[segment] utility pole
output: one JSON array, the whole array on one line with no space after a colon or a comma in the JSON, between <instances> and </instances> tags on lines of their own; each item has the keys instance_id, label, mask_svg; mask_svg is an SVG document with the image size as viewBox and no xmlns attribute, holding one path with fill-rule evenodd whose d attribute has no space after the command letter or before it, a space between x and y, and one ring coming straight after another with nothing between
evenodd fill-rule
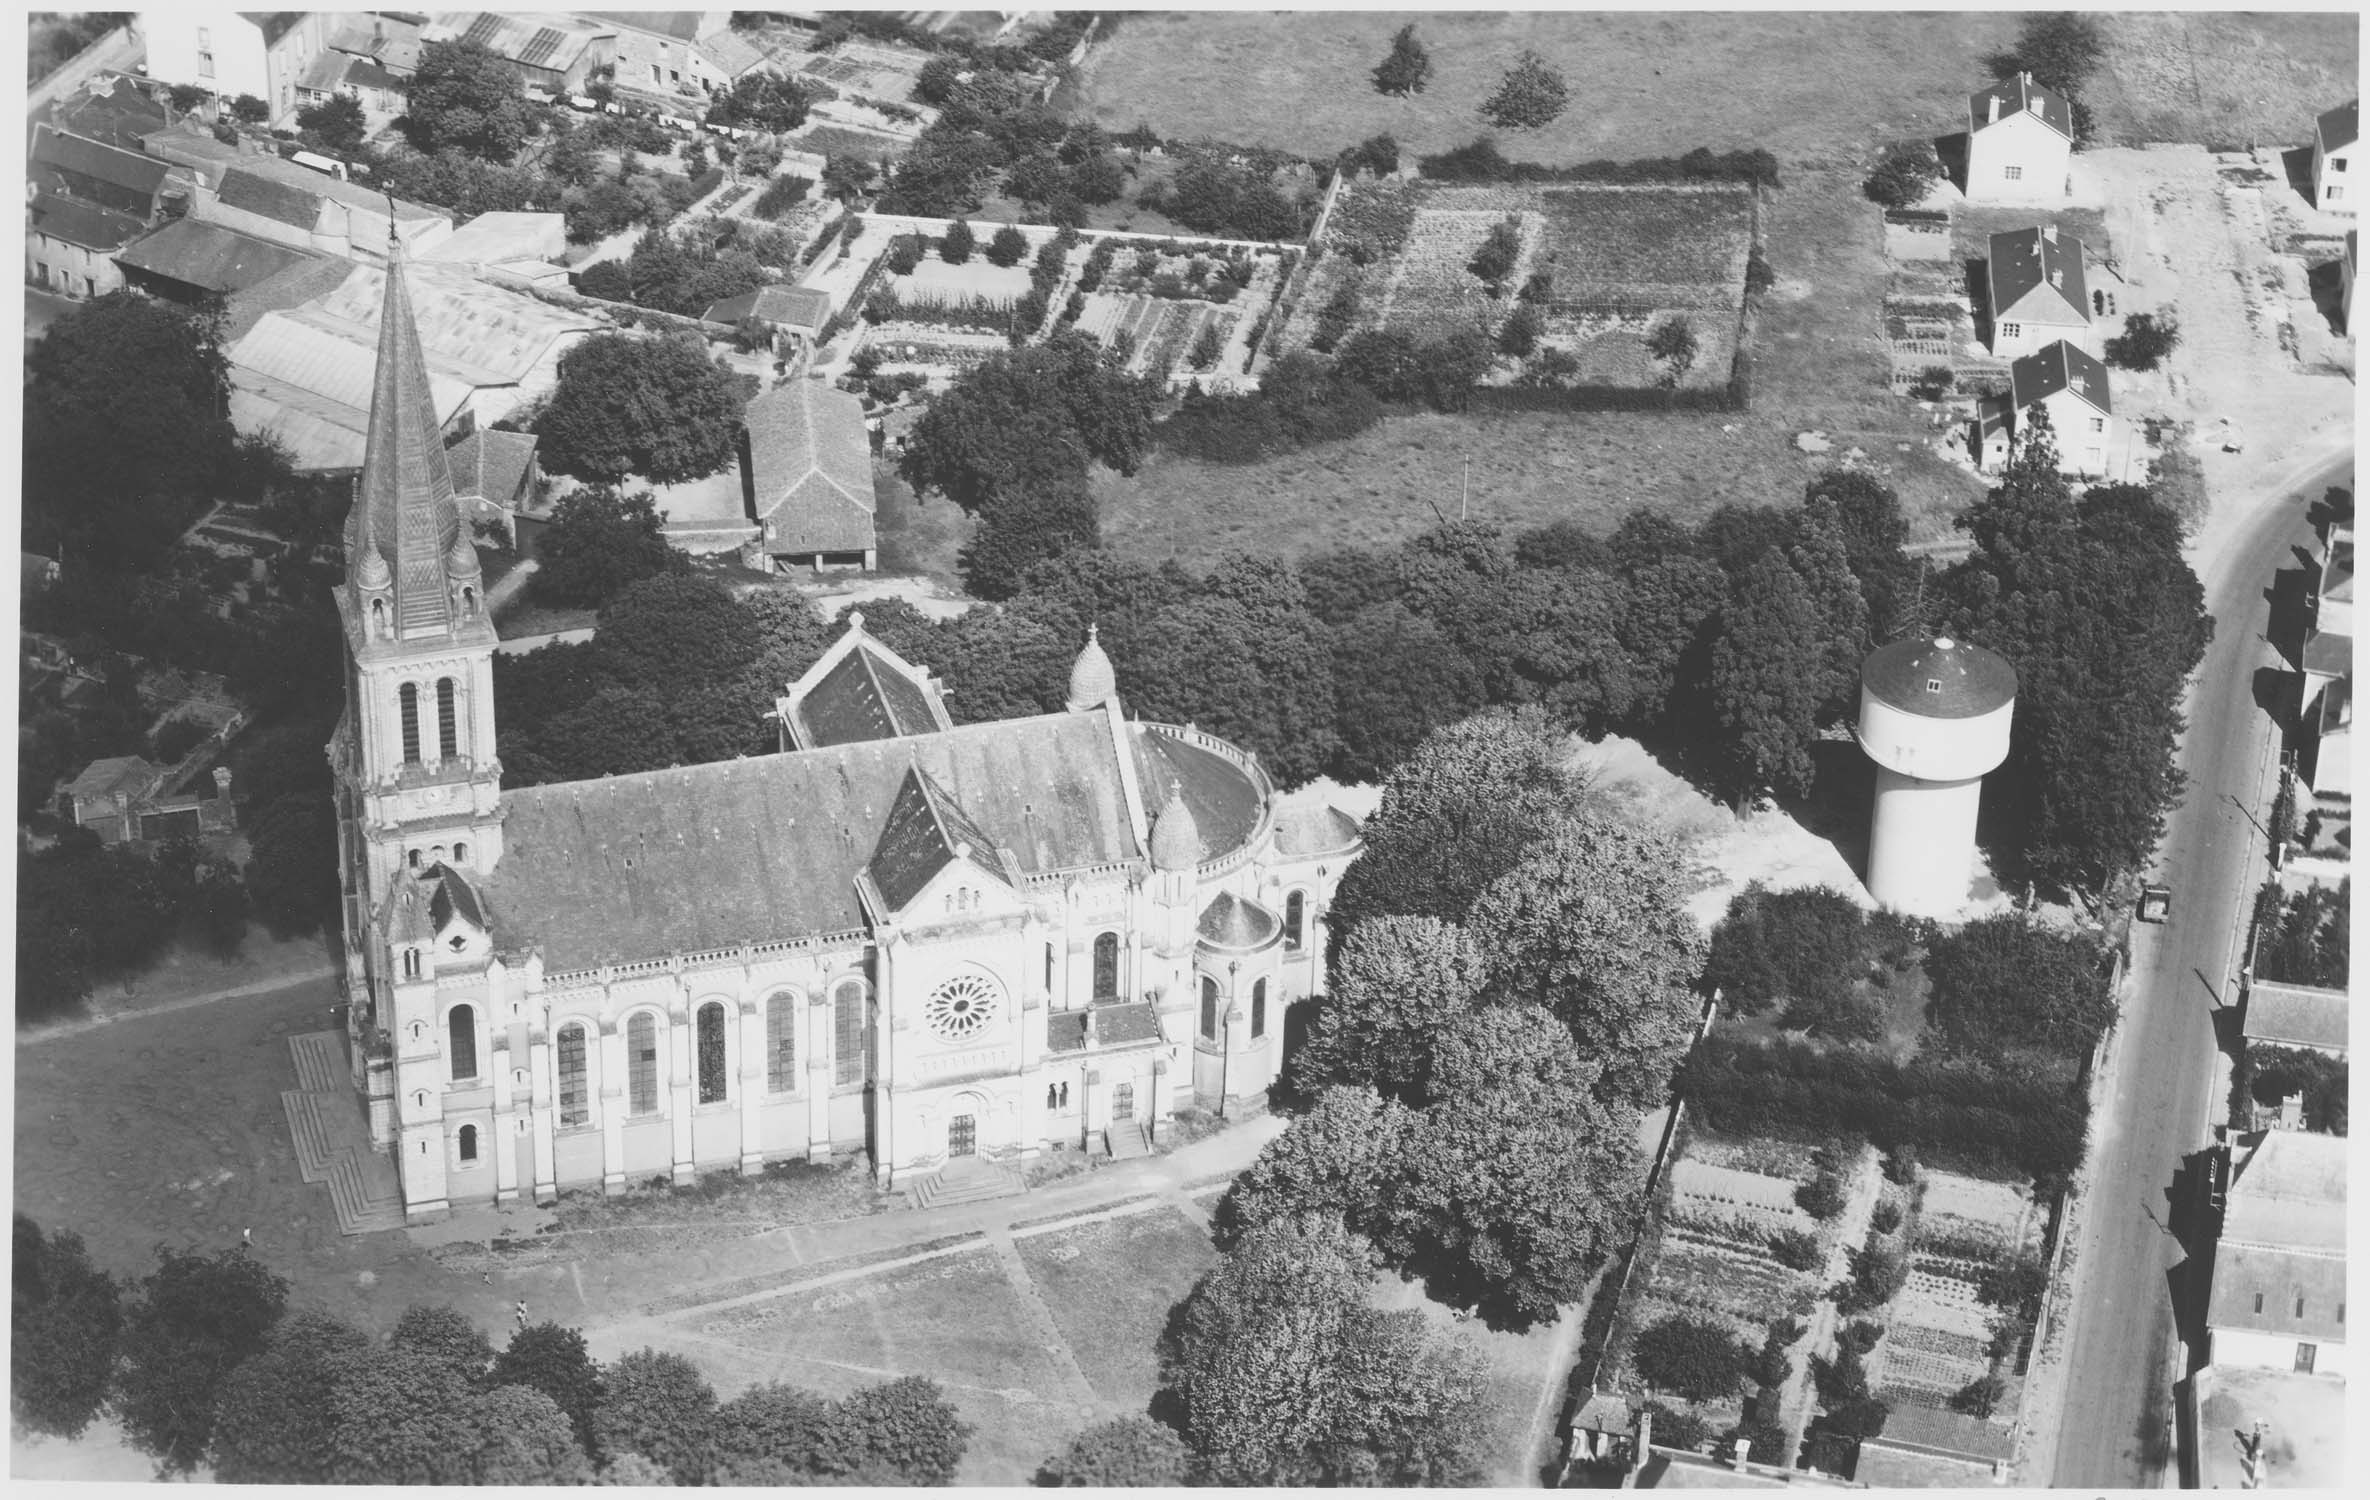
<instances>
[{"instance_id":1,"label":"utility pole","mask_svg":"<svg viewBox=\"0 0 2370 1500\"><path fill-rule=\"evenodd\" d=\"M1467 519L1469 505L1470 469L1469 456L1463 462L1463 474L1460 504L1460 524Z\"/></svg>"}]
</instances>

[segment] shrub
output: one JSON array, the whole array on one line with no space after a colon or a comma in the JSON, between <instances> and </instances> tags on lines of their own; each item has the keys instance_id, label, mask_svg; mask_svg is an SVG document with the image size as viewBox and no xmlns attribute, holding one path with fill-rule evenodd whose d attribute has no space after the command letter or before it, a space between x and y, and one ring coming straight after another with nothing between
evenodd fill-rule
<instances>
[{"instance_id":1,"label":"shrub","mask_svg":"<svg viewBox=\"0 0 2370 1500\"><path fill-rule=\"evenodd\" d=\"M1908 388L1911 395L1922 400L1937 401L1946 398L1954 387L1956 380L1955 370L1951 366L1938 364L1925 367Z\"/></svg>"},{"instance_id":2,"label":"shrub","mask_svg":"<svg viewBox=\"0 0 2370 1500\"><path fill-rule=\"evenodd\" d=\"M813 184L811 179L795 175L786 175L770 180L751 205L752 213L769 220L779 220L787 216L790 210L805 199Z\"/></svg>"},{"instance_id":3,"label":"shrub","mask_svg":"<svg viewBox=\"0 0 2370 1500\"><path fill-rule=\"evenodd\" d=\"M1899 1226L1903 1216L1901 1207L1896 1201L1881 1201L1875 1206L1872 1217L1872 1226L1878 1234L1892 1234Z\"/></svg>"},{"instance_id":4,"label":"shrub","mask_svg":"<svg viewBox=\"0 0 2370 1500\"><path fill-rule=\"evenodd\" d=\"M911 274L919 265L924 255L924 243L918 235L901 235L892 242L884 258L885 269L891 274L901 276Z\"/></svg>"},{"instance_id":5,"label":"shrub","mask_svg":"<svg viewBox=\"0 0 2370 1500\"><path fill-rule=\"evenodd\" d=\"M1756 1014L1778 999L1829 1000L1849 993L1854 981L1867 970L1870 945L1866 914L1843 893L1829 886L1772 892L1756 881L1737 894L1711 936L1702 982L1719 990L1724 1001L1741 1014Z\"/></svg>"},{"instance_id":6,"label":"shrub","mask_svg":"<svg viewBox=\"0 0 2370 1500\"><path fill-rule=\"evenodd\" d=\"M1825 1253L1816 1235L1804 1230L1783 1230L1773 1235L1768 1242L1769 1253L1782 1264L1796 1271L1813 1271L1825 1262Z\"/></svg>"},{"instance_id":7,"label":"shrub","mask_svg":"<svg viewBox=\"0 0 2370 1500\"><path fill-rule=\"evenodd\" d=\"M975 247L976 235L966 220L958 218L951 223L939 242L939 253L944 263L958 265L968 261Z\"/></svg>"},{"instance_id":8,"label":"shrub","mask_svg":"<svg viewBox=\"0 0 2370 1500\"><path fill-rule=\"evenodd\" d=\"M2180 332L2175 314L2168 310L2160 313L2136 313L2126 317L2123 332L2106 340L2103 349L2106 363L2123 368L2142 371L2155 369L2179 344Z\"/></svg>"},{"instance_id":9,"label":"shrub","mask_svg":"<svg viewBox=\"0 0 2370 1500\"><path fill-rule=\"evenodd\" d=\"M1527 129L1545 126L1560 116L1568 105L1568 87L1562 73L1528 48L1502 78L1497 90L1482 106L1483 117L1503 128Z\"/></svg>"},{"instance_id":10,"label":"shrub","mask_svg":"<svg viewBox=\"0 0 2370 1500\"><path fill-rule=\"evenodd\" d=\"M1715 1400L1732 1394L1742 1380L1748 1353L1726 1326L1703 1319L1671 1316L1640 1332L1632 1345L1632 1361L1641 1377L1657 1388L1671 1391L1693 1400Z\"/></svg>"},{"instance_id":11,"label":"shrub","mask_svg":"<svg viewBox=\"0 0 2370 1500\"><path fill-rule=\"evenodd\" d=\"M1310 347L1321 353L1332 353L1353 325L1359 308L1359 289L1355 281L1347 281L1337 288L1318 313L1310 340Z\"/></svg>"},{"instance_id":12,"label":"shrub","mask_svg":"<svg viewBox=\"0 0 2370 1500\"><path fill-rule=\"evenodd\" d=\"M1215 365L1223 351L1224 342L1221 329L1216 321L1208 321L1203 323L1188 356L1189 365L1198 370L1209 370Z\"/></svg>"},{"instance_id":13,"label":"shrub","mask_svg":"<svg viewBox=\"0 0 2370 1500\"><path fill-rule=\"evenodd\" d=\"M1948 1403L1951 1410L1981 1419L1989 1419L2005 1393L2005 1381L1996 1373L1987 1373L1970 1382L1950 1397Z\"/></svg>"},{"instance_id":14,"label":"shrub","mask_svg":"<svg viewBox=\"0 0 2370 1500\"><path fill-rule=\"evenodd\" d=\"M1832 1174L1822 1171L1811 1182L1798 1185L1795 1192L1795 1203L1805 1212L1822 1221L1830 1220L1842 1212L1847 1200L1841 1182Z\"/></svg>"},{"instance_id":15,"label":"shrub","mask_svg":"<svg viewBox=\"0 0 2370 1500\"><path fill-rule=\"evenodd\" d=\"M1793 1340L1780 1338L1781 1327L1773 1325L1760 1348L1748 1362L1746 1374L1752 1382L1766 1390L1782 1389L1791 1379L1794 1365L1786 1350Z\"/></svg>"},{"instance_id":16,"label":"shrub","mask_svg":"<svg viewBox=\"0 0 2370 1500\"><path fill-rule=\"evenodd\" d=\"M1884 1326L1871 1320L1859 1319L1846 1325L1837 1332L1839 1347L1849 1348L1863 1356L1871 1352L1884 1335Z\"/></svg>"},{"instance_id":17,"label":"shrub","mask_svg":"<svg viewBox=\"0 0 2370 1500\"><path fill-rule=\"evenodd\" d=\"M1469 263L1468 269L1485 283L1493 296L1500 294L1503 281L1512 271L1519 257L1521 246L1520 224L1518 219L1510 215L1493 227L1482 245Z\"/></svg>"},{"instance_id":18,"label":"shrub","mask_svg":"<svg viewBox=\"0 0 2370 1500\"><path fill-rule=\"evenodd\" d=\"M1520 358L1530 356L1536 349L1545 324L1535 303L1522 300L1501 327L1498 338L1498 347L1501 352Z\"/></svg>"},{"instance_id":19,"label":"shrub","mask_svg":"<svg viewBox=\"0 0 2370 1500\"><path fill-rule=\"evenodd\" d=\"M1994 1051L2003 1043L2027 1043L2076 1054L2089 1050L2112 1019L2114 1008L2097 943L2086 937L2042 929L2015 913L2003 913L1969 922L1957 932L1936 938L1927 954L1926 971L1932 986L1928 1020L1953 1043L1973 1050Z\"/></svg>"},{"instance_id":20,"label":"shrub","mask_svg":"<svg viewBox=\"0 0 2370 1500\"><path fill-rule=\"evenodd\" d=\"M1906 1285L1910 1264L1907 1255L1899 1249L1879 1246L1853 1248L1849 1253L1851 1268L1849 1279L1835 1291L1835 1304L1839 1313L1850 1316L1884 1307Z\"/></svg>"},{"instance_id":21,"label":"shrub","mask_svg":"<svg viewBox=\"0 0 2370 1500\"><path fill-rule=\"evenodd\" d=\"M1865 196L1888 208L1908 208L1919 202L1942 176L1942 168L1931 140L1917 139L1895 143L1885 148L1864 185Z\"/></svg>"},{"instance_id":22,"label":"shrub","mask_svg":"<svg viewBox=\"0 0 2370 1500\"><path fill-rule=\"evenodd\" d=\"M1652 1414L1652 1441L1655 1445L1687 1451L1701 1451L1713 1433L1709 1423L1692 1411L1649 1401L1643 1409Z\"/></svg>"},{"instance_id":23,"label":"shrub","mask_svg":"<svg viewBox=\"0 0 2370 1500\"><path fill-rule=\"evenodd\" d=\"M1986 1267L1979 1277L1976 1288L1979 1299L1987 1304L2014 1311L2036 1308L2047 1286L2047 1271L2037 1255L2025 1254L2010 1262Z\"/></svg>"},{"instance_id":24,"label":"shrub","mask_svg":"<svg viewBox=\"0 0 2370 1500\"><path fill-rule=\"evenodd\" d=\"M1885 1151L1882 1160L1882 1170L1885 1180L1895 1185L1908 1186L1915 1182L1918 1170L1918 1157L1915 1145L1902 1144Z\"/></svg>"},{"instance_id":25,"label":"shrub","mask_svg":"<svg viewBox=\"0 0 2370 1500\"><path fill-rule=\"evenodd\" d=\"M1006 224L998 228L990 238L985 251L986 259L993 265L1007 268L1018 264L1027 252L1028 244L1025 234L1014 225Z\"/></svg>"}]
</instances>

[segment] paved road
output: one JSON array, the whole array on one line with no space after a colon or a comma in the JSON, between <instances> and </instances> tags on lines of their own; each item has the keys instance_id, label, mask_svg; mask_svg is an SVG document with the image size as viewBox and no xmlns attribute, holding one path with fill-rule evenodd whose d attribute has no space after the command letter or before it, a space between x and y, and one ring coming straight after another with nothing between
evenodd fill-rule
<instances>
[{"instance_id":1,"label":"paved road","mask_svg":"<svg viewBox=\"0 0 2370 1500\"><path fill-rule=\"evenodd\" d=\"M2095 1169L2075 1239L2062 1406L2050 1475L2054 1486L2099 1488L2161 1485L2169 1455L2161 1437L2172 1378L2174 1315L2167 1274L2186 1254L2163 1226L2172 1216L2167 1196L2184 1156L2204 1144L2215 1053L2213 1010L2235 965L2232 918L2264 876L2263 847L2249 819L2267 811L2273 727L2255 698L2257 671L2279 660L2264 638L2272 576L2311 535L2305 509L2331 485L2352 486L2351 454L2278 495L2262 497L2257 514L2203 570L2217 634L2190 692L2181 763L2191 785L2170 821L2159 866L2176 886L2176 918L2164 927L2135 927L2130 992L2100 1117Z\"/></svg>"}]
</instances>

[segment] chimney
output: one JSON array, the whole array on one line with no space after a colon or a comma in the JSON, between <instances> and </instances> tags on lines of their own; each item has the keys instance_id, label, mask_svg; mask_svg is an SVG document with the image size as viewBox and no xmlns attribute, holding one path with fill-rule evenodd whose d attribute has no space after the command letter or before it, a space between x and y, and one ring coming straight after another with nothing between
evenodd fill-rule
<instances>
[{"instance_id":1,"label":"chimney","mask_svg":"<svg viewBox=\"0 0 2370 1500\"><path fill-rule=\"evenodd\" d=\"M2062 269L2054 268L2049 271L2049 279L2052 287L2062 289Z\"/></svg>"},{"instance_id":2,"label":"chimney","mask_svg":"<svg viewBox=\"0 0 2370 1500\"><path fill-rule=\"evenodd\" d=\"M1750 1441L1743 1438L1739 1438L1734 1441L1732 1453L1733 1468L1741 1472L1747 1468L1750 1451Z\"/></svg>"},{"instance_id":3,"label":"chimney","mask_svg":"<svg viewBox=\"0 0 2370 1500\"><path fill-rule=\"evenodd\" d=\"M2053 224L2042 226L2041 232L2042 238L2050 244L2056 244L2058 237L2058 228Z\"/></svg>"},{"instance_id":4,"label":"chimney","mask_svg":"<svg viewBox=\"0 0 2370 1500\"><path fill-rule=\"evenodd\" d=\"M2001 98L1999 92L1995 91L1988 96L1989 113L1987 123L1996 124L2000 118Z\"/></svg>"}]
</instances>

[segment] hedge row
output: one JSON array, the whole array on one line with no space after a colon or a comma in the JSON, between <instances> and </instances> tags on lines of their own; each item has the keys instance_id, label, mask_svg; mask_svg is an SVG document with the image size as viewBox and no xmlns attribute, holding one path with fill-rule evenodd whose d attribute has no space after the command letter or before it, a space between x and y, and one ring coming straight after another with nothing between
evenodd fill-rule
<instances>
[{"instance_id":1,"label":"hedge row","mask_svg":"<svg viewBox=\"0 0 2370 1500\"><path fill-rule=\"evenodd\" d=\"M1599 160L1559 167L1539 163L1509 160L1500 153L1493 139L1485 136L1460 148L1418 159L1419 173L1434 180L1472 182L1598 182L1636 184L1691 180L1736 180L1775 190L1780 185L1778 163L1769 151L1756 149L1715 153L1701 146L1677 158L1648 158L1629 161Z\"/></svg>"}]
</instances>

